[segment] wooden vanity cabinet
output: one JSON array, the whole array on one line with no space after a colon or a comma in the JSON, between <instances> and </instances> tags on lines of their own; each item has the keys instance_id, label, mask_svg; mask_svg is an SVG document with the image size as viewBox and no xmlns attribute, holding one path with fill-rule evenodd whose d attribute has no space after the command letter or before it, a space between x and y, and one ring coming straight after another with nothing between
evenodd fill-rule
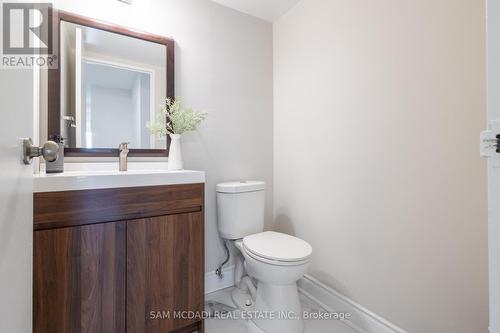
<instances>
[{"instance_id":1,"label":"wooden vanity cabinet","mask_svg":"<svg viewBox=\"0 0 500 333\"><path fill-rule=\"evenodd\" d=\"M34 232L33 292L34 322L33 332L125 332L126 280L126 222L112 222L110 223L38 231Z\"/></svg>"},{"instance_id":2,"label":"wooden vanity cabinet","mask_svg":"<svg viewBox=\"0 0 500 333\"><path fill-rule=\"evenodd\" d=\"M203 321L193 314L203 312L204 301L204 184L199 184L38 193L34 193L34 202L33 329L34 333L72 333L81 332L98 333L135 333L204 332Z\"/></svg>"}]
</instances>

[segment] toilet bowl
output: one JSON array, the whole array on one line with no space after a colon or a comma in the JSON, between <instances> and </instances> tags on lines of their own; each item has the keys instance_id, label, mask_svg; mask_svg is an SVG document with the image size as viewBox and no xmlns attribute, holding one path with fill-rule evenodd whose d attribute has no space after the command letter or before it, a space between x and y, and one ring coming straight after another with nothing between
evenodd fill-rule
<instances>
[{"instance_id":1,"label":"toilet bowl","mask_svg":"<svg viewBox=\"0 0 500 333\"><path fill-rule=\"evenodd\" d=\"M268 318L258 319L253 319L254 323L265 332L272 333L284 332L297 333L303 332L304 328L302 317L302 312L296 283L306 272L312 252L311 246L301 239L277 232L265 232L245 237L241 243L242 253L245 259L245 266L247 273L258 281L255 303L255 312L269 314Z\"/></svg>"},{"instance_id":2,"label":"toilet bowl","mask_svg":"<svg viewBox=\"0 0 500 333\"><path fill-rule=\"evenodd\" d=\"M219 231L224 239L232 241L235 246L241 253L244 259L244 268L246 273L257 281L253 310L253 315L250 319L257 328L267 333L302 333L304 329L301 307L296 283L306 272L312 253L312 247L304 240L282 233L270 231L263 232L264 194L264 182L232 182L217 185L217 204Z\"/></svg>"}]
</instances>

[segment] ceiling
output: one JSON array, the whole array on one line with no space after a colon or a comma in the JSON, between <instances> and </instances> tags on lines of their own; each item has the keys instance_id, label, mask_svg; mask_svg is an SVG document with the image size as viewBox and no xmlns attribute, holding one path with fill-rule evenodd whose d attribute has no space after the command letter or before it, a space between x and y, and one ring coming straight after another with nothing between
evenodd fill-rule
<instances>
[{"instance_id":1,"label":"ceiling","mask_svg":"<svg viewBox=\"0 0 500 333\"><path fill-rule=\"evenodd\" d=\"M273 22L276 20L290 9L297 3L301 0L211 0L222 5L248 14L268 21Z\"/></svg>"}]
</instances>

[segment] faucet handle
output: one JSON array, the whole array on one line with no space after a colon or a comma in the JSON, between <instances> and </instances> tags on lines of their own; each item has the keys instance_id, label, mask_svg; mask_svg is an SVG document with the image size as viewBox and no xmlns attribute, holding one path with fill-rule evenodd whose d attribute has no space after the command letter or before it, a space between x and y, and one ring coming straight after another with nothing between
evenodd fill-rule
<instances>
[{"instance_id":1,"label":"faucet handle","mask_svg":"<svg viewBox=\"0 0 500 333\"><path fill-rule=\"evenodd\" d=\"M121 144L120 142L119 149L121 151L125 150L128 151L128 145L131 143L129 142L122 142Z\"/></svg>"}]
</instances>

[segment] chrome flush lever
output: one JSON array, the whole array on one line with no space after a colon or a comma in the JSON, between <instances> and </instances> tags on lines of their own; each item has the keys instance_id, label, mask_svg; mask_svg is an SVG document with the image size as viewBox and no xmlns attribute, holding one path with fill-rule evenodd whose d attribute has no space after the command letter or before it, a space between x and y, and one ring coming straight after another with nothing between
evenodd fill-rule
<instances>
[{"instance_id":1,"label":"chrome flush lever","mask_svg":"<svg viewBox=\"0 0 500 333\"><path fill-rule=\"evenodd\" d=\"M53 162L58 159L59 145L53 141L48 141L41 147L37 147L32 144L31 138L27 138L23 140L23 162L28 165L31 164L32 158L42 156L48 162Z\"/></svg>"}]
</instances>

